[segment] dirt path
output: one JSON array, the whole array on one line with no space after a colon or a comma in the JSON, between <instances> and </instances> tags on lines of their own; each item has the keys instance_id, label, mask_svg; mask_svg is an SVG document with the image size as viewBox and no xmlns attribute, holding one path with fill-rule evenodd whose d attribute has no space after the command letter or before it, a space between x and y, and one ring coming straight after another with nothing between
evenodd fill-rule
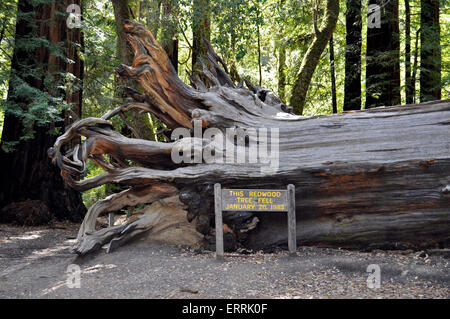
<instances>
[{"instance_id":1,"label":"dirt path","mask_svg":"<svg viewBox=\"0 0 450 319\"><path fill-rule=\"evenodd\" d=\"M334 249L299 247L298 257L290 258L286 253L241 255L227 258L225 262L215 261L213 253L196 253L188 249L141 241L122 247L108 255L104 250L83 258L78 258L70 252L78 226L65 224L56 229L42 228L23 228L0 225L0 298L450 298L449 255L429 255L419 252L384 252L378 251L366 253ZM368 275L366 269L369 264L379 265L381 272L381 286L378 290L368 288L366 282ZM71 263L80 266L80 288L69 288L66 284L68 276L66 272Z\"/></svg>"}]
</instances>

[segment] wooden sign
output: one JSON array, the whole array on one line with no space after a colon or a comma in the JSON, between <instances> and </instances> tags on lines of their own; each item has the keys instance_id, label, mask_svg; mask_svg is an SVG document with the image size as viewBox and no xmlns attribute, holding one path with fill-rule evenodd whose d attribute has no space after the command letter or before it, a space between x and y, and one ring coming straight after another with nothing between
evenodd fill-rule
<instances>
[{"instance_id":1,"label":"wooden sign","mask_svg":"<svg viewBox=\"0 0 450 319\"><path fill-rule=\"evenodd\" d=\"M296 226L295 203L295 186L291 184L287 186L287 190L246 189L221 189L221 184L215 184L215 212L216 246L216 259L223 259L224 252L223 241L223 230L222 211L241 211L264 212L287 212L288 226L288 242L289 252L293 255L296 251Z\"/></svg>"},{"instance_id":2,"label":"wooden sign","mask_svg":"<svg viewBox=\"0 0 450 319\"><path fill-rule=\"evenodd\" d=\"M287 190L270 190L248 189L222 189L222 211L263 211L284 212L288 211L288 207Z\"/></svg>"}]
</instances>

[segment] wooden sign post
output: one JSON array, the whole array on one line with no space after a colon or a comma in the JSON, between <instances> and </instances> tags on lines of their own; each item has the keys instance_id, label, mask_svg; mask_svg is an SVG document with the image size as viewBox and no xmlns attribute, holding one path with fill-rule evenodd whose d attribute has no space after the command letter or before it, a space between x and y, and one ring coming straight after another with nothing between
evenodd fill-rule
<instances>
[{"instance_id":1,"label":"wooden sign post","mask_svg":"<svg viewBox=\"0 0 450 319\"><path fill-rule=\"evenodd\" d=\"M214 187L215 207L216 250L216 258L220 260L224 258L223 226L222 211L244 211L267 212L287 212L288 226L288 247L291 255L295 254L296 250L296 223L295 200L295 186L291 184L288 185L287 190L242 189L221 189L221 185L217 183Z\"/></svg>"}]
</instances>

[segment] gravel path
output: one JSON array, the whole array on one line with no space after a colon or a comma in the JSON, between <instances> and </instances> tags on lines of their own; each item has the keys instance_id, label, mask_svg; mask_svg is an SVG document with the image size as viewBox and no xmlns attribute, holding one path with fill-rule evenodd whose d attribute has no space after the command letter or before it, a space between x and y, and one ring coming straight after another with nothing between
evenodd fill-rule
<instances>
[{"instance_id":1,"label":"gravel path","mask_svg":"<svg viewBox=\"0 0 450 319\"><path fill-rule=\"evenodd\" d=\"M70 252L79 225L59 224L52 228L25 228L0 225L0 298L450 298L449 254L445 252L429 255L425 252L399 251L384 251L362 252L323 248L300 247L296 257L290 257L284 252L269 254L229 255L224 262L215 261L213 252L197 253L189 249L141 241L120 248L108 255L103 251L81 258L77 257ZM366 282L368 275L366 269L369 264L377 264L381 270L381 286L378 290L368 288ZM68 265L77 264L81 269L80 288L69 288L66 284Z\"/></svg>"}]
</instances>

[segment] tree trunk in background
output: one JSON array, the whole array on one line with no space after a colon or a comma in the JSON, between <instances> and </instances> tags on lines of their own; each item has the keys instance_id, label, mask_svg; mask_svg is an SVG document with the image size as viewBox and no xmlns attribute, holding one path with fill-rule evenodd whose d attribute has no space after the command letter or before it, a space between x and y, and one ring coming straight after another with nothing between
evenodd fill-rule
<instances>
[{"instance_id":1,"label":"tree trunk in background","mask_svg":"<svg viewBox=\"0 0 450 319\"><path fill-rule=\"evenodd\" d=\"M412 78L411 80L412 84L412 92L413 102L416 103L416 83L418 64L419 44L419 38L421 35L420 29L418 29L416 33L415 48L413 65Z\"/></svg>"},{"instance_id":2,"label":"tree trunk in background","mask_svg":"<svg viewBox=\"0 0 450 319\"><path fill-rule=\"evenodd\" d=\"M335 62L334 53L333 36L332 36L329 42L330 58L330 63L331 83L332 103L332 111L333 113L337 113L337 97L336 90L335 69Z\"/></svg>"},{"instance_id":3,"label":"tree trunk in background","mask_svg":"<svg viewBox=\"0 0 450 319\"><path fill-rule=\"evenodd\" d=\"M284 102L285 102L286 77L285 71L286 65L286 48L284 44L279 44L279 50L278 48L279 53L278 64L278 95L280 99Z\"/></svg>"},{"instance_id":4,"label":"tree trunk in background","mask_svg":"<svg viewBox=\"0 0 450 319\"><path fill-rule=\"evenodd\" d=\"M392 0L388 1L380 0L369 0L369 8L373 5L377 5L379 9L381 28L371 27L368 22L367 35L366 84L366 108L381 106L397 105L401 103L400 94L400 54L399 29L398 6L398 0ZM377 8L368 13L369 18L372 14L377 15Z\"/></svg>"},{"instance_id":5,"label":"tree trunk in background","mask_svg":"<svg viewBox=\"0 0 450 319\"><path fill-rule=\"evenodd\" d=\"M168 55L171 62L176 71L178 71L178 42L177 35L178 23L177 19L178 5L178 0L163 0L162 5L162 14L161 25L162 29L161 44L164 49Z\"/></svg>"},{"instance_id":6,"label":"tree trunk in background","mask_svg":"<svg viewBox=\"0 0 450 319\"><path fill-rule=\"evenodd\" d=\"M207 49L204 43L203 39L206 39L209 43L210 39L210 15L209 0L193 0L193 22L192 26L193 36L192 64L192 70L194 71L199 58L200 58L207 53Z\"/></svg>"},{"instance_id":7,"label":"tree trunk in background","mask_svg":"<svg viewBox=\"0 0 450 319\"><path fill-rule=\"evenodd\" d=\"M284 32L283 28L283 24L280 24L278 28L279 36L277 48L278 52L278 95L281 100L286 104L286 69L286 44L283 38ZM284 10L285 0L279 0L279 6L280 10Z\"/></svg>"},{"instance_id":8,"label":"tree trunk in background","mask_svg":"<svg viewBox=\"0 0 450 319\"><path fill-rule=\"evenodd\" d=\"M411 61L411 31L410 18L411 16L409 0L405 0L405 90L406 104L412 104L414 99L413 98L413 89L412 85L413 85L412 79Z\"/></svg>"},{"instance_id":9,"label":"tree trunk in background","mask_svg":"<svg viewBox=\"0 0 450 319\"><path fill-rule=\"evenodd\" d=\"M440 38L439 11L439 0L421 0L421 32L420 77L420 98L421 102L441 99L441 61Z\"/></svg>"},{"instance_id":10,"label":"tree trunk in background","mask_svg":"<svg viewBox=\"0 0 450 319\"><path fill-rule=\"evenodd\" d=\"M160 22L161 0L141 0L140 3L139 14L139 18L148 28L153 34L156 39L157 37Z\"/></svg>"},{"instance_id":11,"label":"tree trunk in background","mask_svg":"<svg viewBox=\"0 0 450 319\"><path fill-rule=\"evenodd\" d=\"M237 35L240 31L239 26L241 22L237 13L235 5L231 9L231 18L228 25L228 30L230 41L231 54L225 57L226 60L224 61L229 67L229 72L230 78L233 83L238 83L242 80L238 72L236 64L236 45Z\"/></svg>"},{"instance_id":12,"label":"tree trunk in background","mask_svg":"<svg viewBox=\"0 0 450 319\"><path fill-rule=\"evenodd\" d=\"M315 70L320 60L321 55L328 43L331 37L337 22L339 13L339 0L327 0L325 15L324 17L322 26L318 29L314 39L312 42L303 58L301 66L292 90L292 95L290 100L290 104L294 109L297 114L302 114L308 89Z\"/></svg>"},{"instance_id":13,"label":"tree trunk in background","mask_svg":"<svg viewBox=\"0 0 450 319\"><path fill-rule=\"evenodd\" d=\"M255 5L256 12L256 16L257 22L256 21L257 31L257 39L258 59L258 66L259 80L258 80L260 88L262 85L262 70L261 51L261 41L260 22L260 11L258 5Z\"/></svg>"},{"instance_id":14,"label":"tree trunk in background","mask_svg":"<svg viewBox=\"0 0 450 319\"><path fill-rule=\"evenodd\" d=\"M49 133L50 129L59 128L64 131L64 125L70 124L74 119L64 112L65 122L53 123L43 126L34 125L34 137L17 144L12 152L6 152L2 149L10 142L19 141L24 134L24 127L21 119L10 113L6 112L0 151L0 208L8 205L0 215L0 220L5 221L6 216L13 210L17 218L16 222L23 222L22 218L28 219L28 224L38 224L48 222L49 218L66 219L77 221L81 220L85 212L80 193L66 187L57 169L52 165L47 153L48 148L55 142L56 136ZM81 5L81 0L67 0L34 6L33 1L19 0L15 40L16 45L11 62L12 72L8 94L8 102L19 106L26 113L32 100L22 92L15 90L19 79L34 89L49 93L53 96L63 98L69 103L73 104L73 112L81 118L81 90L64 92L55 89L62 80L58 72L69 72L81 79L83 66L74 43L82 44L81 30L76 28L71 29L67 28L65 11L69 4ZM26 49L21 41L41 37L53 45L64 44L64 55L75 63L68 63L45 46L40 47L33 51ZM31 212L39 205L39 216L32 216ZM37 78L31 75L31 70L37 70L41 77ZM13 221L15 216L9 216L7 221Z\"/></svg>"},{"instance_id":15,"label":"tree trunk in background","mask_svg":"<svg viewBox=\"0 0 450 319\"><path fill-rule=\"evenodd\" d=\"M128 0L111 0L113 5L116 24L117 32L118 44L118 48L121 59L123 61L126 63L130 63L133 61L133 57L131 48L128 43L125 37L125 32L123 27L124 21L130 19L130 9Z\"/></svg>"},{"instance_id":16,"label":"tree trunk in background","mask_svg":"<svg viewBox=\"0 0 450 319\"><path fill-rule=\"evenodd\" d=\"M131 19L129 0L111 0L113 4L117 30L118 48L119 54L122 61L128 64L133 62L133 53L129 44L125 36L123 25L125 21ZM147 114L139 114L138 110L133 110L130 114L129 120L131 121L136 130L137 137L155 141L155 135L153 131L153 126ZM121 84L125 86L136 90L140 89L133 80L126 80ZM122 98L128 96L123 88L119 87L118 94Z\"/></svg>"},{"instance_id":17,"label":"tree trunk in background","mask_svg":"<svg viewBox=\"0 0 450 319\"><path fill-rule=\"evenodd\" d=\"M345 61L345 78L344 101L343 111L356 110L361 110L361 55L362 31L361 0L347 0L346 23L346 38Z\"/></svg>"}]
</instances>

